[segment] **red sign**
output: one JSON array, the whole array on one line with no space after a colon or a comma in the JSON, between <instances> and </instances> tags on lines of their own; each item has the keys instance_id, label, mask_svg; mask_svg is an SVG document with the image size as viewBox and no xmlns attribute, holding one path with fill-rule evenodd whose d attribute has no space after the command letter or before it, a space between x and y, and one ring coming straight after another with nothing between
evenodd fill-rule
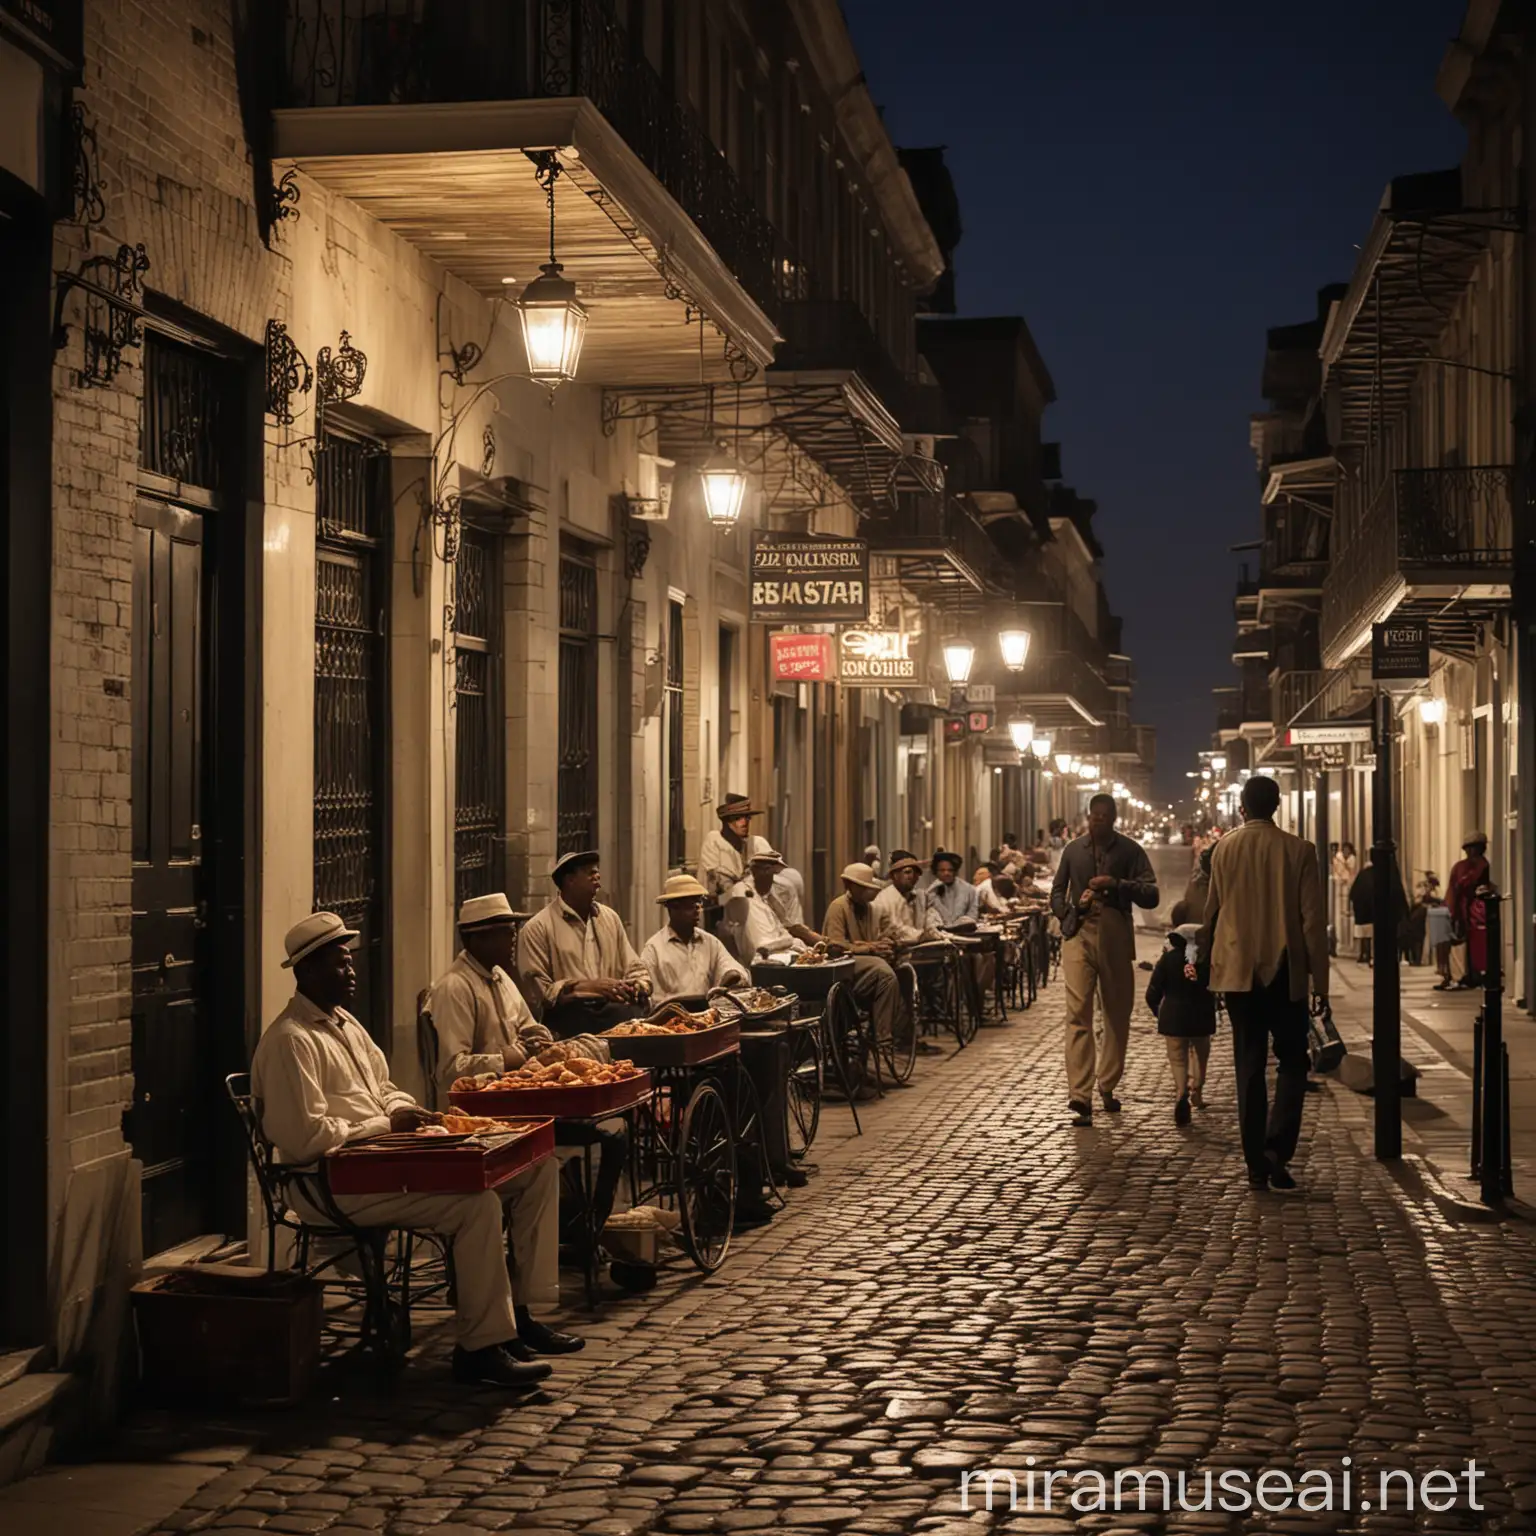
<instances>
[{"instance_id":1,"label":"red sign","mask_svg":"<svg viewBox=\"0 0 1536 1536\"><path fill-rule=\"evenodd\" d=\"M991 730L993 723L993 717L991 712L981 711L973 711L968 714L968 726L971 734L984 734Z\"/></svg>"},{"instance_id":2,"label":"red sign","mask_svg":"<svg viewBox=\"0 0 1536 1536\"><path fill-rule=\"evenodd\" d=\"M830 681L834 675L832 636L823 634L773 633L770 637L773 677L777 681Z\"/></svg>"}]
</instances>

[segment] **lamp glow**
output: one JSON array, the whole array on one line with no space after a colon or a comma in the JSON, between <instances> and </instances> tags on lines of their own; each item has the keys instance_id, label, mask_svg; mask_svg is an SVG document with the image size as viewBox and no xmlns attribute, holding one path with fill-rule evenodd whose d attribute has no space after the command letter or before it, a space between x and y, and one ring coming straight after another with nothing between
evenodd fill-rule
<instances>
[{"instance_id":1,"label":"lamp glow","mask_svg":"<svg viewBox=\"0 0 1536 1536\"><path fill-rule=\"evenodd\" d=\"M971 673L976 648L967 640L957 637L944 642L942 649L947 677L952 685L960 686L966 683Z\"/></svg>"},{"instance_id":2,"label":"lamp glow","mask_svg":"<svg viewBox=\"0 0 1536 1536\"><path fill-rule=\"evenodd\" d=\"M1010 720L1008 727L1013 745L1021 754L1031 748L1034 736L1034 724L1032 718L1024 717Z\"/></svg>"},{"instance_id":3,"label":"lamp glow","mask_svg":"<svg viewBox=\"0 0 1536 1536\"><path fill-rule=\"evenodd\" d=\"M1056 770L1062 774L1067 774L1073 771L1074 756L1068 751L1055 752L1054 759Z\"/></svg>"},{"instance_id":4,"label":"lamp glow","mask_svg":"<svg viewBox=\"0 0 1536 1536\"><path fill-rule=\"evenodd\" d=\"M1223 755L1212 756L1211 763L1212 768L1217 772L1223 772L1227 766L1227 758Z\"/></svg>"},{"instance_id":5,"label":"lamp glow","mask_svg":"<svg viewBox=\"0 0 1536 1536\"><path fill-rule=\"evenodd\" d=\"M1030 750L1037 759L1042 761L1051 755L1052 745L1052 738L1047 735L1036 734L1030 742Z\"/></svg>"},{"instance_id":6,"label":"lamp glow","mask_svg":"<svg viewBox=\"0 0 1536 1536\"><path fill-rule=\"evenodd\" d=\"M1003 662L1008 669L1016 672L1022 670L1026 662L1031 638L1028 632L1020 629L1010 628L999 632L999 641Z\"/></svg>"},{"instance_id":7,"label":"lamp glow","mask_svg":"<svg viewBox=\"0 0 1536 1536\"><path fill-rule=\"evenodd\" d=\"M1437 698L1426 697L1419 700L1419 710L1421 721L1428 726L1439 726L1444 722L1446 714L1445 700Z\"/></svg>"},{"instance_id":8,"label":"lamp glow","mask_svg":"<svg viewBox=\"0 0 1536 1536\"><path fill-rule=\"evenodd\" d=\"M706 516L709 522L716 527L728 529L735 525L740 516L747 486L747 474L731 456L721 451L713 455L699 471Z\"/></svg>"},{"instance_id":9,"label":"lamp glow","mask_svg":"<svg viewBox=\"0 0 1536 1536\"><path fill-rule=\"evenodd\" d=\"M517 304L530 377L552 388L575 379L587 325L588 313L577 299L575 285L563 276L561 265L553 260L543 265L540 274L524 290Z\"/></svg>"}]
</instances>

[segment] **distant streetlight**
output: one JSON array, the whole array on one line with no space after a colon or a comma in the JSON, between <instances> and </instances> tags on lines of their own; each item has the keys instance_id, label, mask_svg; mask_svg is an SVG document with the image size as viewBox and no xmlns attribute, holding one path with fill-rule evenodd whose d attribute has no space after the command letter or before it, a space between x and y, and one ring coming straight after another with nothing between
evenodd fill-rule
<instances>
[{"instance_id":1,"label":"distant streetlight","mask_svg":"<svg viewBox=\"0 0 1536 1536\"><path fill-rule=\"evenodd\" d=\"M1030 635L1027 631L1016 628L1008 628L999 632L999 640L1002 657L1005 665L1010 671L1017 672L1022 670L1025 665L1030 645Z\"/></svg>"},{"instance_id":2,"label":"distant streetlight","mask_svg":"<svg viewBox=\"0 0 1536 1536\"><path fill-rule=\"evenodd\" d=\"M1225 755L1214 755L1211 760L1211 766L1214 771L1218 773L1225 771L1228 761Z\"/></svg>"},{"instance_id":3,"label":"distant streetlight","mask_svg":"<svg viewBox=\"0 0 1536 1536\"><path fill-rule=\"evenodd\" d=\"M1036 758L1042 761L1050 756L1052 749L1052 738L1048 735L1036 734L1030 742L1030 750Z\"/></svg>"},{"instance_id":4,"label":"distant streetlight","mask_svg":"<svg viewBox=\"0 0 1536 1536\"><path fill-rule=\"evenodd\" d=\"M1008 727L1013 746L1022 754L1031 748L1034 736L1034 723L1031 717L1022 717L1010 720Z\"/></svg>"},{"instance_id":5,"label":"distant streetlight","mask_svg":"<svg viewBox=\"0 0 1536 1536\"><path fill-rule=\"evenodd\" d=\"M975 655L975 645L962 637L955 637L945 641L942 648L944 663L948 680L953 686L962 686L967 682L971 672Z\"/></svg>"},{"instance_id":6,"label":"distant streetlight","mask_svg":"<svg viewBox=\"0 0 1536 1536\"><path fill-rule=\"evenodd\" d=\"M1419 710L1421 721L1427 726L1438 726L1443 723L1446 715L1445 700L1438 698L1426 697L1419 700Z\"/></svg>"}]
</instances>

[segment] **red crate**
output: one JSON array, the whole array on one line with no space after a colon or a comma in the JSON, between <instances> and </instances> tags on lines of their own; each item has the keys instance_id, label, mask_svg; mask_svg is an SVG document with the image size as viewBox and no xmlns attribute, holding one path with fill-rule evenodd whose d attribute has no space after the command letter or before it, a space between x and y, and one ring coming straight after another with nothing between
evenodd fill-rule
<instances>
[{"instance_id":1,"label":"red crate","mask_svg":"<svg viewBox=\"0 0 1536 1536\"><path fill-rule=\"evenodd\" d=\"M700 1064L739 1050L741 1021L732 1018L707 1029L662 1035L616 1036L604 1035L612 1055L629 1059L640 1067L680 1067Z\"/></svg>"},{"instance_id":2,"label":"red crate","mask_svg":"<svg viewBox=\"0 0 1536 1536\"><path fill-rule=\"evenodd\" d=\"M564 1119L585 1119L617 1113L640 1104L649 1098L652 1086L648 1073L641 1072L638 1076L620 1082L504 1090L455 1090L450 1092L449 1101L453 1108L475 1115L536 1115Z\"/></svg>"},{"instance_id":3,"label":"red crate","mask_svg":"<svg viewBox=\"0 0 1536 1536\"><path fill-rule=\"evenodd\" d=\"M356 1143L325 1158L330 1190L337 1195L404 1193L470 1193L493 1189L554 1153L554 1124L547 1118L513 1121L510 1117L506 1133L487 1132L461 1139L414 1138L416 1145L401 1145L400 1138L385 1138L380 1144Z\"/></svg>"}]
</instances>

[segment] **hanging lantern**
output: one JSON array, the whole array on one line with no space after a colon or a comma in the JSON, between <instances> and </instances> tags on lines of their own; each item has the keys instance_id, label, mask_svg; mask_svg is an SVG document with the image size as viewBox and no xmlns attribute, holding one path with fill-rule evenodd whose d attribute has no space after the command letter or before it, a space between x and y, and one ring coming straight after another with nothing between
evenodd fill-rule
<instances>
[{"instance_id":1,"label":"hanging lantern","mask_svg":"<svg viewBox=\"0 0 1536 1536\"><path fill-rule=\"evenodd\" d=\"M1052 739L1049 735L1035 734L1030 743L1030 749L1036 759L1042 762L1051 755L1052 747Z\"/></svg>"},{"instance_id":2,"label":"hanging lantern","mask_svg":"<svg viewBox=\"0 0 1536 1536\"><path fill-rule=\"evenodd\" d=\"M999 640L1002 658L1006 667L1013 672L1021 671L1025 665L1030 645L1030 634L1024 630L1015 628L1003 629L999 634Z\"/></svg>"},{"instance_id":3,"label":"hanging lantern","mask_svg":"<svg viewBox=\"0 0 1536 1536\"><path fill-rule=\"evenodd\" d=\"M1028 751L1032 745L1034 734L1034 722L1029 716L1010 720L1008 728L1013 745L1021 753Z\"/></svg>"},{"instance_id":4,"label":"hanging lantern","mask_svg":"<svg viewBox=\"0 0 1536 1536\"><path fill-rule=\"evenodd\" d=\"M1419 700L1419 712L1421 720L1425 726L1438 726L1443 723L1446 713L1446 706L1443 698L1425 697Z\"/></svg>"},{"instance_id":5,"label":"hanging lantern","mask_svg":"<svg viewBox=\"0 0 1536 1536\"><path fill-rule=\"evenodd\" d=\"M1074 771L1073 766L1076 760L1070 751L1060 751L1055 754L1054 759L1056 770L1063 775L1069 774Z\"/></svg>"},{"instance_id":6,"label":"hanging lantern","mask_svg":"<svg viewBox=\"0 0 1536 1536\"><path fill-rule=\"evenodd\" d=\"M1211 758L1211 765L1214 771L1218 773L1224 772L1227 766L1227 760L1226 756L1218 754Z\"/></svg>"},{"instance_id":7,"label":"hanging lantern","mask_svg":"<svg viewBox=\"0 0 1536 1536\"><path fill-rule=\"evenodd\" d=\"M577 301L575 284L564 277L555 253L555 208L554 187L560 173L559 161L551 154L539 162L536 174L547 193L549 213L549 261L541 267L541 274L526 287L517 303L530 377L552 389L575 378L588 319L587 310Z\"/></svg>"},{"instance_id":8,"label":"hanging lantern","mask_svg":"<svg viewBox=\"0 0 1536 1536\"><path fill-rule=\"evenodd\" d=\"M953 686L962 686L968 681L974 660L975 648L969 641L960 636L945 641L942 648L945 668L948 680Z\"/></svg>"},{"instance_id":9,"label":"hanging lantern","mask_svg":"<svg viewBox=\"0 0 1536 1536\"><path fill-rule=\"evenodd\" d=\"M725 529L735 526L740 516L747 487L747 472L729 455L722 450L716 452L699 471L705 511L708 521L714 526Z\"/></svg>"}]
</instances>

